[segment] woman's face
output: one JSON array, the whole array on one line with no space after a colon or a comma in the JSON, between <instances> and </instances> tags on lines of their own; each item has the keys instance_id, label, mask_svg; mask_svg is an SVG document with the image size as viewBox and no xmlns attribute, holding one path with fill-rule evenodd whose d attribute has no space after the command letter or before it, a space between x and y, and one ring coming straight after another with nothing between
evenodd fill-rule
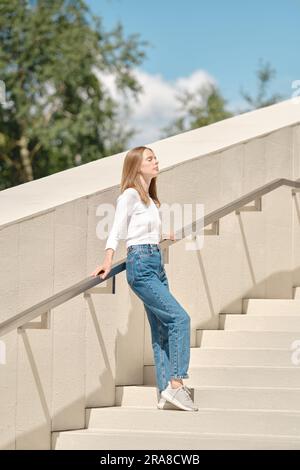
<instances>
[{"instance_id":1,"label":"woman's face","mask_svg":"<svg viewBox=\"0 0 300 470\"><path fill-rule=\"evenodd\" d=\"M140 170L143 176L148 178L157 176L159 171L158 165L158 161L155 154L150 150L149 149L145 149L143 153L143 158Z\"/></svg>"}]
</instances>

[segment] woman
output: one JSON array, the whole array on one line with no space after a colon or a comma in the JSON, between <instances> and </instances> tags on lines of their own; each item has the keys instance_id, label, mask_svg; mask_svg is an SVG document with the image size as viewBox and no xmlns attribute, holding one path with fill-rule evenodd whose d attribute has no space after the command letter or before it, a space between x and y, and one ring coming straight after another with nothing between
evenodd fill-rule
<instances>
[{"instance_id":1,"label":"woman","mask_svg":"<svg viewBox=\"0 0 300 470\"><path fill-rule=\"evenodd\" d=\"M161 398L157 408L167 408L166 401L185 411L198 411L192 400L189 388L183 385L182 379L190 377L187 373L190 356L190 317L170 292L159 243L161 223L158 208L161 204L157 196L156 180L159 171L157 159L154 153L149 147L141 146L132 149L127 153L123 165L121 185L121 194L117 200L117 205L113 225L108 237L105 248L106 254L102 265L97 267L91 275L96 276L101 274L103 280L111 270L112 260L120 239L126 238L127 255L126 266L126 278L131 289L143 302L151 329L152 343L156 369L156 379Z\"/></svg>"}]
</instances>

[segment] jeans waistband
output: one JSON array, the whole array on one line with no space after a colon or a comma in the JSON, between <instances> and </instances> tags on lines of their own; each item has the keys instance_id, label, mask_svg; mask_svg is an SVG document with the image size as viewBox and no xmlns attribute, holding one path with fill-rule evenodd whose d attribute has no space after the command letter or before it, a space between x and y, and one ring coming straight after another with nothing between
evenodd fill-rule
<instances>
[{"instance_id":1,"label":"jeans waistband","mask_svg":"<svg viewBox=\"0 0 300 470\"><path fill-rule=\"evenodd\" d=\"M135 245L130 245L127 249L127 253L131 252L132 250L142 252L149 252L160 251L160 245L158 244L137 244Z\"/></svg>"}]
</instances>

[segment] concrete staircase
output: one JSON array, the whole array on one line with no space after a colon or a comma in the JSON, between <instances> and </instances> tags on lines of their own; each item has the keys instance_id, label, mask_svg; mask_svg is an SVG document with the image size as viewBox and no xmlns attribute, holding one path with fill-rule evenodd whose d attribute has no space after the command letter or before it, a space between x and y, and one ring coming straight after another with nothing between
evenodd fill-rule
<instances>
[{"instance_id":1,"label":"concrete staircase","mask_svg":"<svg viewBox=\"0 0 300 470\"><path fill-rule=\"evenodd\" d=\"M116 386L116 406L90 409L86 409L86 428L81 430L53 432L53 449L234 449L300 449L300 352L295 351L296 341L300 341L300 288L294 288L294 299L244 299L242 314L220 314L220 330L197 330L197 347L192 348L189 372L190 377L183 382L192 389L193 399L199 408L199 412L184 412L170 405L168 409L160 410L156 408L157 394L155 383L155 368L153 363L144 366L144 386Z\"/></svg>"}]
</instances>

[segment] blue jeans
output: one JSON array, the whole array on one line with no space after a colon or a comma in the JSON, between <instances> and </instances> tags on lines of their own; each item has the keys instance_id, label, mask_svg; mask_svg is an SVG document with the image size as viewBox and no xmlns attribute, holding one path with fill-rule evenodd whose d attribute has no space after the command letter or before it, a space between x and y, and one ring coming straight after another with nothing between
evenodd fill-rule
<instances>
[{"instance_id":1,"label":"blue jeans","mask_svg":"<svg viewBox=\"0 0 300 470\"><path fill-rule=\"evenodd\" d=\"M156 369L156 378L157 386L160 392L166 388L171 378L189 378L188 371L190 356L190 317L170 292L160 247L158 244L140 244L129 246L127 250L126 271L127 282L132 290L143 302L151 329L152 345Z\"/></svg>"}]
</instances>

